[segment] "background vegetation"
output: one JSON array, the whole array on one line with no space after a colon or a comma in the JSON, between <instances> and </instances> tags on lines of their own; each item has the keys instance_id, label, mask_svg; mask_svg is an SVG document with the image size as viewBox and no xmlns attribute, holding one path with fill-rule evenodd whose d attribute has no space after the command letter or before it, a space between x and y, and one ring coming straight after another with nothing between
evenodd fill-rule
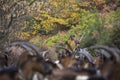
<instances>
[{"instance_id":1,"label":"background vegetation","mask_svg":"<svg viewBox=\"0 0 120 80\"><path fill-rule=\"evenodd\" d=\"M120 10L119 5L120 7L120 1L118 0L15 0L11 1L9 0L3 1L5 0L0 0L0 42L1 46L2 46L10 42L18 40L22 40L29 41L34 43L40 47L45 45L49 46L60 45L64 45L65 43L69 38L70 34L75 34L76 36L80 41L80 46L83 47L87 47L91 45L98 44L115 45L119 47L120 49L120 38L119 40L120 35L119 30L120 32L120 18L119 13L120 15Z\"/></svg>"}]
</instances>

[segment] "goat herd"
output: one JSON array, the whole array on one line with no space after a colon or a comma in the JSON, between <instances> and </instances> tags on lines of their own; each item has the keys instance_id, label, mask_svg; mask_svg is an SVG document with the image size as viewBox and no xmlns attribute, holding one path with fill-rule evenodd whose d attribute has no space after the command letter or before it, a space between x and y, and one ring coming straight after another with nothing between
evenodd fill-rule
<instances>
[{"instance_id":1,"label":"goat herd","mask_svg":"<svg viewBox=\"0 0 120 80\"><path fill-rule=\"evenodd\" d=\"M77 47L75 51L70 51L70 50L60 46L56 48L60 48L62 51L58 53L52 49L41 50L33 44L29 42L25 42L19 41L20 42L15 42L11 43L5 47L0 51L0 80L120 80L120 51L117 47L113 47L101 45L97 45L91 46L87 48L81 48Z\"/></svg>"}]
</instances>

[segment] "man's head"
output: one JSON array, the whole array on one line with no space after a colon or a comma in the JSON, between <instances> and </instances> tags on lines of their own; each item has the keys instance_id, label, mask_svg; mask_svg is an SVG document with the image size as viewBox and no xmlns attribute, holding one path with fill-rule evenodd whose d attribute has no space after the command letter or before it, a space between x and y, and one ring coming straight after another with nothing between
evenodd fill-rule
<instances>
[{"instance_id":1,"label":"man's head","mask_svg":"<svg viewBox=\"0 0 120 80\"><path fill-rule=\"evenodd\" d=\"M70 35L70 39L74 40L75 36L76 35Z\"/></svg>"}]
</instances>

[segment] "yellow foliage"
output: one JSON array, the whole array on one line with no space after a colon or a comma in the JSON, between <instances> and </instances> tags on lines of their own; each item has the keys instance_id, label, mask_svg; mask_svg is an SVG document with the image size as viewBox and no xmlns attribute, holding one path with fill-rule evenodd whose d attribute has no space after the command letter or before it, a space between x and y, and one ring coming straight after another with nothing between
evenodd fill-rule
<instances>
[{"instance_id":1,"label":"yellow foliage","mask_svg":"<svg viewBox=\"0 0 120 80\"><path fill-rule=\"evenodd\" d=\"M49 18L50 18L52 17L48 14L41 14L41 16Z\"/></svg>"},{"instance_id":2,"label":"yellow foliage","mask_svg":"<svg viewBox=\"0 0 120 80\"><path fill-rule=\"evenodd\" d=\"M104 1L106 0L93 0L91 1L95 2L96 5L98 5L106 2Z\"/></svg>"},{"instance_id":3,"label":"yellow foliage","mask_svg":"<svg viewBox=\"0 0 120 80\"><path fill-rule=\"evenodd\" d=\"M41 6L43 7L38 9L40 9L38 14L34 16L37 16L33 18L37 21L34 24L33 22L32 33L32 34L36 34L39 30L44 28L46 31L47 32L54 29L54 27L58 26L56 24L56 23L64 25L68 27L69 25L69 27L73 26L78 25L82 15L83 17L84 15L89 13L89 10L81 8L79 7L81 6L86 7L84 8L89 7L95 8L96 6L97 5L102 3L106 0L81 0L80 1L79 3L76 2L75 4L75 0L47 0L46 3L42 3ZM87 21L86 19L86 23L88 23ZM85 23L84 25L86 25ZM93 5L94 4L96 5Z\"/></svg>"},{"instance_id":4,"label":"yellow foliage","mask_svg":"<svg viewBox=\"0 0 120 80\"><path fill-rule=\"evenodd\" d=\"M79 17L79 14L74 12L73 13L72 12L70 16L74 18Z\"/></svg>"},{"instance_id":5,"label":"yellow foliage","mask_svg":"<svg viewBox=\"0 0 120 80\"><path fill-rule=\"evenodd\" d=\"M17 31L17 36L18 38L23 40L28 38L29 36L30 38L30 33L29 32L25 32L19 31L18 33Z\"/></svg>"},{"instance_id":6,"label":"yellow foliage","mask_svg":"<svg viewBox=\"0 0 120 80\"><path fill-rule=\"evenodd\" d=\"M80 8L76 8L73 10L78 11L80 10Z\"/></svg>"},{"instance_id":7,"label":"yellow foliage","mask_svg":"<svg viewBox=\"0 0 120 80\"><path fill-rule=\"evenodd\" d=\"M38 16L33 18L37 20L42 20L42 18Z\"/></svg>"},{"instance_id":8,"label":"yellow foliage","mask_svg":"<svg viewBox=\"0 0 120 80\"><path fill-rule=\"evenodd\" d=\"M89 6L90 3L88 2L83 2L83 4L82 2L83 6Z\"/></svg>"},{"instance_id":9,"label":"yellow foliage","mask_svg":"<svg viewBox=\"0 0 120 80\"><path fill-rule=\"evenodd\" d=\"M27 32L22 32L23 36L28 37L31 35Z\"/></svg>"},{"instance_id":10,"label":"yellow foliage","mask_svg":"<svg viewBox=\"0 0 120 80\"><path fill-rule=\"evenodd\" d=\"M35 35L36 33L37 35L38 30L36 28L31 34Z\"/></svg>"},{"instance_id":11,"label":"yellow foliage","mask_svg":"<svg viewBox=\"0 0 120 80\"><path fill-rule=\"evenodd\" d=\"M83 14L90 12L89 11L84 9L80 9L80 10L82 13Z\"/></svg>"},{"instance_id":12,"label":"yellow foliage","mask_svg":"<svg viewBox=\"0 0 120 80\"><path fill-rule=\"evenodd\" d=\"M58 22L56 23L67 25L67 22L65 20L56 18L53 18L49 21L53 23Z\"/></svg>"},{"instance_id":13,"label":"yellow foliage","mask_svg":"<svg viewBox=\"0 0 120 80\"><path fill-rule=\"evenodd\" d=\"M59 6L58 5L58 3L54 1L52 1L51 4L52 5L55 7Z\"/></svg>"},{"instance_id":14,"label":"yellow foliage","mask_svg":"<svg viewBox=\"0 0 120 80\"><path fill-rule=\"evenodd\" d=\"M33 26L33 30L34 28L35 30L40 28L40 25L38 24L36 24Z\"/></svg>"},{"instance_id":15,"label":"yellow foliage","mask_svg":"<svg viewBox=\"0 0 120 80\"><path fill-rule=\"evenodd\" d=\"M77 7L77 4L73 4L72 7Z\"/></svg>"}]
</instances>

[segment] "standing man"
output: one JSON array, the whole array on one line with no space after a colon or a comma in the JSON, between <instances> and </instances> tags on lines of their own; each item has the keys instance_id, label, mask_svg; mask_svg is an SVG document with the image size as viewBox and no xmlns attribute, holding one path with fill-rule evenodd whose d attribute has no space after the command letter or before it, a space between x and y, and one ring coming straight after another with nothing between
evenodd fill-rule
<instances>
[{"instance_id":1,"label":"standing man","mask_svg":"<svg viewBox=\"0 0 120 80\"><path fill-rule=\"evenodd\" d=\"M80 43L78 42L80 41L75 38L75 35L70 35L70 37L68 41L67 42L67 49L68 47L71 51L75 51L75 50Z\"/></svg>"}]
</instances>

